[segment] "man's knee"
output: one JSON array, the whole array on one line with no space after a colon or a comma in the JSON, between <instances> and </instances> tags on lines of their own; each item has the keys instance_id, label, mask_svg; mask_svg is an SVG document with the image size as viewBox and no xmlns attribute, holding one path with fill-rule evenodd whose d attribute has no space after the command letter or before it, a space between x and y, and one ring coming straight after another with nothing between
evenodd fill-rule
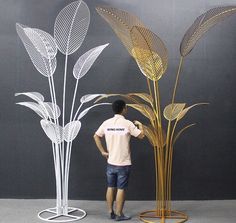
<instances>
[{"instance_id":1,"label":"man's knee","mask_svg":"<svg viewBox=\"0 0 236 223\"><path fill-rule=\"evenodd\" d=\"M123 189L117 188L117 192L122 193L124 193L126 190L126 188Z\"/></svg>"},{"instance_id":2,"label":"man's knee","mask_svg":"<svg viewBox=\"0 0 236 223\"><path fill-rule=\"evenodd\" d=\"M117 189L117 188L112 186L108 186L107 189L109 191L116 191Z\"/></svg>"}]
</instances>

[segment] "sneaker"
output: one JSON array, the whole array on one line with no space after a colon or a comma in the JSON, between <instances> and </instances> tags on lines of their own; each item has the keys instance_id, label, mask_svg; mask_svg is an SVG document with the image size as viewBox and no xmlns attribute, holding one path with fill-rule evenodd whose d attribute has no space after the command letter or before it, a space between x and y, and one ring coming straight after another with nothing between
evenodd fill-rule
<instances>
[{"instance_id":1,"label":"sneaker","mask_svg":"<svg viewBox=\"0 0 236 223\"><path fill-rule=\"evenodd\" d=\"M116 215L113 210L110 214L110 219L115 219L116 217Z\"/></svg>"},{"instance_id":2,"label":"sneaker","mask_svg":"<svg viewBox=\"0 0 236 223\"><path fill-rule=\"evenodd\" d=\"M115 221L122 221L129 220L132 218L130 216L126 216L123 214L119 216L117 215L116 214Z\"/></svg>"}]
</instances>

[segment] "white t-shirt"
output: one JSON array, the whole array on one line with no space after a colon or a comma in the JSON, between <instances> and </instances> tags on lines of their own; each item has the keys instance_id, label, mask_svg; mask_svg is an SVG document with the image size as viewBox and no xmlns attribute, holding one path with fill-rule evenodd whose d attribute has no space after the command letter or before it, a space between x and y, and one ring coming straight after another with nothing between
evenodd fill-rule
<instances>
[{"instance_id":1,"label":"white t-shirt","mask_svg":"<svg viewBox=\"0 0 236 223\"><path fill-rule=\"evenodd\" d=\"M103 122L101 126L98 129L95 134L102 138L105 134L105 138L106 142L108 153L109 151L108 163L114 165L120 166L131 165L130 142L130 137L131 135L135 137L136 137L142 132L130 121L125 119L123 115L116 114L114 117L107 120Z\"/></svg>"}]
</instances>

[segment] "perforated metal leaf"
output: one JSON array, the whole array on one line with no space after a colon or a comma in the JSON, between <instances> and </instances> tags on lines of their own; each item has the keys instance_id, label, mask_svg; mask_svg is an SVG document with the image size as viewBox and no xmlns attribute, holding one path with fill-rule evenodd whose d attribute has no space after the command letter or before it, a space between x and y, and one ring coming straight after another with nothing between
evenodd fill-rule
<instances>
[{"instance_id":1,"label":"perforated metal leaf","mask_svg":"<svg viewBox=\"0 0 236 223\"><path fill-rule=\"evenodd\" d=\"M164 113L164 116L166 119L171 121L176 119L181 112L184 108L186 104L184 103L172 103L174 104L170 104L166 106L163 113Z\"/></svg>"},{"instance_id":2,"label":"perforated metal leaf","mask_svg":"<svg viewBox=\"0 0 236 223\"><path fill-rule=\"evenodd\" d=\"M144 103L140 101L140 99L141 97L144 101L151 102L152 98L151 95L149 98L148 96L150 95L143 93L130 93L128 94L105 94L97 99L94 103L96 103L106 98L117 96L122 97L131 102L135 104L139 104L141 105Z\"/></svg>"},{"instance_id":3,"label":"perforated metal leaf","mask_svg":"<svg viewBox=\"0 0 236 223\"><path fill-rule=\"evenodd\" d=\"M149 118L150 122L151 121L155 119L155 115L153 111L148 105L142 104L127 104L127 106L131 107L143 114L145 117Z\"/></svg>"},{"instance_id":4,"label":"perforated metal leaf","mask_svg":"<svg viewBox=\"0 0 236 223\"><path fill-rule=\"evenodd\" d=\"M44 101L44 96L41 94L37 92L24 92L20 93L15 93L15 96L23 95L27 96L32 99L38 102L40 102Z\"/></svg>"},{"instance_id":5,"label":"perforated metal leaf","mask_svg":"<svg viewBox=\"0 0 236 223\"><path fill-rule=\"evenodd\" d=\"M94 104L95 103L96 103L106 98L106 99L113 96L120 96L120 94L104 94L104 95L95 100Z\"/></svg>"},{"instance_id":6,"label":"perforated metal leaf","mask_svg":"<svg viewBox=\"0 0 236 223\"><path fill-rule=\"evenodd\" d=\"M63 129L62 127L51 122L47 120L43 119L40 122L41 125L45 133L48 137L53 143L60 144L63 140Z\"/></svg>"},{"instance_id":7,"label":"perforated metal leaf","mask_svg":"<svg viewBox=\"0 0 236 223\"><path fill-rule=\"evenodd\" d=\"M96 104L87 108L80 113L77 119L78 120L82 119L89 111L91 109L97 106L106 105L111 105L111 103L98 103L100 104Z\"/></svg>"},{"instance_id":8,"label":"perforated metal leaf","mask_svg":"<svg viewBox=\"0 0 236 223\"><path fill-rule=\"evenodd\" d=\"M47 119L48 117L47 113L45 111L42 107L42 106L37 103L33 102L18 102L20 103L16 103L16 104L24 106L29 108L35 112L42 118Z\"/></svg>"},{"instance_id":9,"label":"perforated metal leaf","mask_svg":"<svg viewBox=\"0 0 236 223\"><path fill-rule=\"evenodd\" d=\"M134 26L131 30L131 37L133 45L132 54L136 61L141 71L145 76L154 81L159 80L165 72L167 68L168 60L168 54L167 49L162 41L158 36L148 29L144 27Z\"/></svg>"},{"instance_id":10,"label":"perforated metal leaf","mask_svg":"<svg viewBox=\"0 0 236 223\"><path fill-rule=\"evenodd\" d=\"M157 134L155 134L155 130L153 128L143 125L143 126L145 137L146 135L151 145L156 147L157 145L158 147L158 141Z\"/></svg>"},{"instance_id":11,"label":"perforated metal leaf","mask_svg":"<svg viewBox=\"0 0 236 223\"><path fill-rule=\"evenodd\" d=\"M25 33L27 36L29 38L36 49L41 55L48 59L52 59L56 56L57 52L57 47L55 43L54 38L48 33L42 30L33 28L24 28Z\"/></svg>"},{"instance_id":12,"label":"perforated metal leaf","mask_svg":"<svg viewBox=\"0 0 236 223\"><path fill-rule=\"evenodd\" d=\"M196 123L192 124L186 126L179 131L176 135L172 143L172 145L174 145L176 141L184 131L193 126L197 124L194 124Z\"/></svg>"},{"instance_id":13,"label":"perforated metal leaf","mask_svg":"<svg viewBox=\"0 0 236 223\"><path fill-rule=\"evenodd\" d=\"M21 24L18 24L17 22L16 26L17 34L18 34L26 49L28 53L33 64L38 71L43 75L47 77L53 75L56 69L57 63L56 57L55 57L52 59L48 59L41 54L36 48L32 42L27 35L26 36L25 30L29 30L30 28Z\"/></svg>"},{"instance_id":14,"label":"perforated metal leaf","mask_svg":"<svg viewBox=\"0 0 236 223\"><path fill-rule=\"evenodd\" d=\"M43 109L46 109L46 111L45 111L51 119L56 119L60 117L61 113L59 106L53 103L49 102L43 102Z\"/></svg>"},{"instance_id":15,"label":"perforated metal leaf","mask_svg":"<svg viewBox=\"0 0 236 223\"><path fill-rule=\"evenodd\" d=\"M191 109L196 106L202 105L206 105L209 103L198 103L196 104L195 104L184 109L180 112L177 118L178 121L184 117L190 109Z\"/></svg>"},{"instance_id":16,"label":"perforated metal leaf","mask_svg":"<svg viewBox=\"0 0 236 223\"><path fill-rule=\"evenodd\" d=\"M81 45L87 33L90 21L90 12L88 7L85 2L81 1L76 1L71 3L61 10L56 19L54 27L54 37L59 50L65 55L69 55L73 53L78 50L78 49Z\"/></svg>"},{"instance_id":17,"label":"perforated metal leaf","mask_svg":"<svg viewBox=\"0 0 236 223\"><path fill-rule=\"evenodd\" d=\"M66 142L70 142L74 140L78 134L80 130L81 126L81 122L79 121L73 121L69 123L64 127L64 139Z\"/></svg>"},{"instance_id":18,"label":"perforated metal leaf","mask_svg":"<svg viewBox=\"0 0 236 223\"><path fill-rule=\"evenodd\" d=\"M156 130L158 129L156 129L152 126L147 126L143 125L144 133L147 137L149 141L153 147L161 148L165 148L164 147L166 143L166 134L164 130L162 130L162 134L160 136L159 133L161 133Z\"/></svg>"},{"instance_id":19,"label":"perforated metal leaf","mask_svg":"<svg viewBox=\"0 0 236 223\"><path fill-rule=\"evenodd\" d=\"M149 94L145 93L130 93L126 95L131 96L135 96L142 99L147 102L151 105L152 105L153 101L153 99Z\"/></svg>"},{"instance_id":20,"label":"perforated metal leaf","mask_svg":"<svg viewBox=\"0 0 236 223\"><path fill-rule=\"evenodd\" d=\"M180 53L183 57L188 55L192 50L193 49L197 42L203 35L205 33L212 27L225 19L236 12L236 6L222 6L224 7L219 7L213 8L209 10L203 14L198 17L190 27L185 34L181 42L180 47Z\"/></svg>"},{"instance_id":21,"label":"perforated metal leaf","mask_svg":"<svg viewBox=\"0 0 236 223\"><path fill-rule=\"evenodd\" d=\"M73 70L73 74L76 79L79 79L83 77L89 70L98 57L101 53L109 44L105 44L94 48L90 50L81 56L77 61L75 65Z\"/></svg>"},{"instance_id":22,"label":"perforated metal leaf","mask_svg":"<svg viewBox=\"0 0 236 223\"><path fill-rule=\"evenodd\" d=\"M105 96L105 94L89 94L82 96L80 100L81 103L86 103L100 96Z\"/></svg>"},{"instance_id":23,"label":"perforated metal leaf","mask_svg":"<svg viewBox=\"0 0 236 223\"><path fill-rule=\"evenodd\" d=\"M132 42L130 34L130 30L131 30L133 26L144 26L142 22L134 15L125 11L123 11L119 9L105 6L98 6L100 7L96 7L97 12L105 19L114 31L118 37L122 42L132 57L133 42L132 44Z\"/></svg>"}]
</instances>

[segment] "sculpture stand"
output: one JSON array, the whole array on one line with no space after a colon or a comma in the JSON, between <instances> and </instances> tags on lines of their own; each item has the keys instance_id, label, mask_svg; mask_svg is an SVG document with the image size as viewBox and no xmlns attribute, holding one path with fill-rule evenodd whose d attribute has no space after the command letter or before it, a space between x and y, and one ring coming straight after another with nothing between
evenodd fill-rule
<instances>
[{"instance_id":1,"label":"sculpture stand","mask_svg":"<svg viewBox=\"0 0 236 223\"><path fill-rule=\"evenodd\" d=\"M86 213L84 210L77 208L69 207L68 209L68 213L66 214L58 214L57 208L52 208L46 209L38 213L38 215L39 219L44 220L42 221L53 222L72 222L83 219L86 215ZM72 215L76 213L78 213L78 215Z\"/></svg>"},{"instance_id":2,"label":"sculpture stand","mask_svg":"<svg viewBox=\"0 0 236 223\"><path fill-rule=\"evenodd\" d=\"M177 211L164 211L166 212L162 214L164 215L158 213L158 211L154 210L149 210L144 212L143 212L139 214L139 216L140 220L146 223L153 223L155 222L151 220L150 219L159 219L160 223L165 223L167 219L168 220L171 220L172 223L182 223L187 221L188 220L188 216L185 214L181 212ZM154 221L156 222L157 222L156 220Z\"/></svg>"}]
</instances>

